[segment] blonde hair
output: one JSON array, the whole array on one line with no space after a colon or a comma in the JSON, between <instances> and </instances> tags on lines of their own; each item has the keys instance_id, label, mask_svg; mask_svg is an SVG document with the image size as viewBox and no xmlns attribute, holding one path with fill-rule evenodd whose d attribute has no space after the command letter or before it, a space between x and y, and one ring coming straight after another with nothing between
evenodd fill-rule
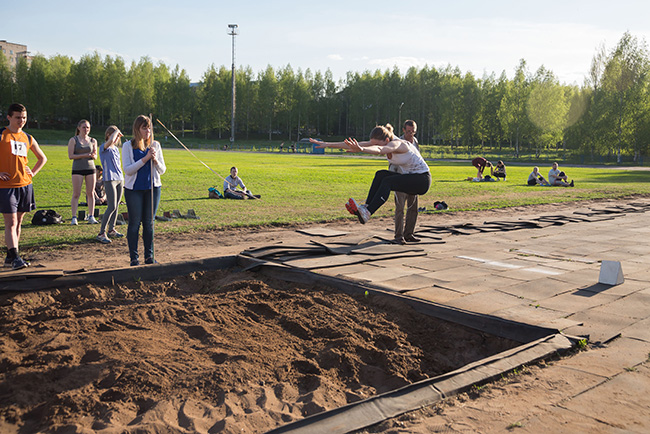
<instances>
[{"instance_id":1,"label":"blonde hair","mask_svg":"<svg viewBox=\"0 0 650 434\"><path fill-rule=\"evenodd\" d=\"M79 135L80 131L79 129L83 123L88 123L89 127L90 126L90 122L88 120L84 119L83 119L79 121L77 125L75 135Z\"/></svg>"},{"instance_id":2,"label":"blonde hair","mask_svg":"<svg viewBox=\"0 0 650 434\"><path fill-rule=\"evenodd\" d=\"M140 129L144 126L148 127L152 127L152 123L150 118L145 115L139 115L135 120L133 126L133 138L131 142L133 149L138 149L143 150L147 148L151 145L152 135L145 141L140 133Z\"/></svg>"},{"instance_id":3,"label":"blonde hair","mask_svg":"<svg viewBox=\"0 0 650 434\"><path fill-rule=\"evenodd\" d=\"M114 132L118 130L117 126L113 125L111 125L106 129L105 134L105 141L108 141L110 137ZM121 139L119 136L115 144L117 146L121 145Z\"/></svg>"},{"instance_id":4,"label":"blonde hair","mask_svg":"<svg viewBox=\"0 0 650 434\"><path fill-rule=\"evenodd\" d=\"M371 131L370 135L370 139L384 140L388 138L391 141L394 137L394 132L393 128L391 124L386 124L386 126L378 125Z\"/></svg>"}]
</instances>

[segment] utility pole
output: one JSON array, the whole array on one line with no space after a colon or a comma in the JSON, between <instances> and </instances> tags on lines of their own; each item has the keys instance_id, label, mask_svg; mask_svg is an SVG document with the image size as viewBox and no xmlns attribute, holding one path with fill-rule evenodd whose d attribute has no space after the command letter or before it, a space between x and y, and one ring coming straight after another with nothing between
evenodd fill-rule
<instances>
[{"instance_id":1,"label":"utility pole","mask_svg":"<svg viewBox=\"0 0 650 434\"><path fill-rule=\"evenodd\" d=\"M230 30L228 34L232 36L232 96L231 119L231 132L230 141L231 145L234 144L235 138L235 124L236 102L236 93L235 70L235 36L239 33L237 32L238 24L229 24L228 26Z\"/></svg>"}]
</instances>

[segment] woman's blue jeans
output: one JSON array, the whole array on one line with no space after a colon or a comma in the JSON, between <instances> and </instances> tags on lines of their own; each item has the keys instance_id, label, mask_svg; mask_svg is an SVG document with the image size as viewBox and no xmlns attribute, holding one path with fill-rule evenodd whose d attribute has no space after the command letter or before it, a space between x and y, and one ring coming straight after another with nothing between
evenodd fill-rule
<instances>
[{"instance_id":1,"label":"woman's blue jeans","mask_svg":"<svg viewBox=\"0 0 650 434\"><path fill-rule=\"evenodd\" d=\"M136 190L124 189L124 194L127 206L128 214L128 220L127 239L130 257L131 262L139 260L138 249L139 230L141 223L143 228L142 234L145 260L154 260L154 220L158 207L160 199L160 187L154 187L153 192L153 215L152 212L152 197L151 190Z\"/></svg>"}]
</instances>

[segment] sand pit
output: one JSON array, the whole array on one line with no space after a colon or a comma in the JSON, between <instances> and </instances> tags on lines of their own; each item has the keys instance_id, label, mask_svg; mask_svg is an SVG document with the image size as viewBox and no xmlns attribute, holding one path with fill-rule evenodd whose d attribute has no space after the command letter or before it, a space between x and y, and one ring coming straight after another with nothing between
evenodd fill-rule
<instances>
[{"instance_id":1,"label":"sand pit","mask_svg":"<svg viewBox=\"0 0 650 434\"><path fill-rule=\"evenodd\" d=\"M416 313L409 307L385 296L355 297L313 285L298 285L266 278L263 283L256 274L218 271L196 273L167 281L141 282L104 287L86 285L78 288L0 295L0 432L90 432L111 433L198 432L253 433L264 432L287 423L453 370L468 363L519 345L512 341L488 335Z\"/></svg>"}]
</instances>

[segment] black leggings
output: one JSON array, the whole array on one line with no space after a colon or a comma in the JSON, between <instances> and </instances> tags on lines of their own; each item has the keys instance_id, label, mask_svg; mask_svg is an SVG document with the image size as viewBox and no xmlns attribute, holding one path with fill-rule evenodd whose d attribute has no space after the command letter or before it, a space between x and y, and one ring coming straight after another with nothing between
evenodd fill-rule
<instances>
[{"instance_id":1,"label":"black leggings","mask_svg":"<svg viewBox=\"0 0 650 434\"><path fill-rule=\"evenodd\" d=\"M372 215L388 200L391 191L396 191L414 195L423 195L429 190L431 183L431 176L429 172L416 174L401 174L387 170L381 170L376 172L366 200L367 207Z\"/></svg>"}]
</instances>

